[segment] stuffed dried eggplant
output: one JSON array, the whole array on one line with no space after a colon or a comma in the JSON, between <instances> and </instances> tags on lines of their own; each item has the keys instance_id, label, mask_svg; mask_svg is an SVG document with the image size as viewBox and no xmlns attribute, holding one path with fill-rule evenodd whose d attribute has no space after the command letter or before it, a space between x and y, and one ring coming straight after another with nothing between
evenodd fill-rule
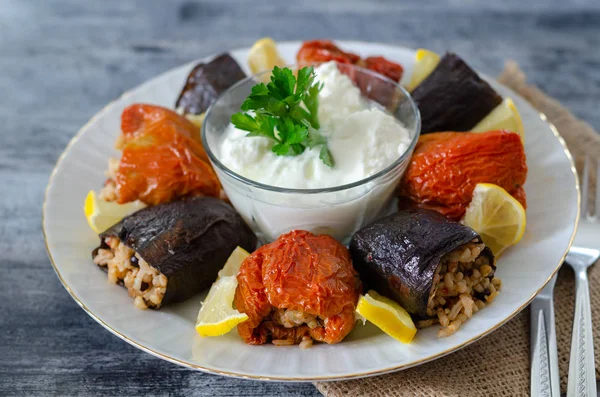
<instances>
[{"instance_id":1,"label":"stuffed dried eggplant","mask_svg":"<svg viewBox=\"0 0 600 397\"><path fill-rule=\"evenodd\" d=\"M500 280L494 277L495 267L494 257L490 249L484 246L480 237L475 231L463 225L452 222L436 212L424 210L406 210L390 215L359 230L353 237L350 244L350 250L354 265L366 287L375 290L399 303L411 314L421 320L417 325L422 327L439 322L442 326L438 336L446 336L455 332L468 318L495 298L500 288Z\"/></svg>"},{"instance_id":2,"label":"stuffed dried eggplant","mask_svg":"<svg viewBox=\"0 0 600 397\"><path fill-rule=\"evenodd\" d=\"M288 345L299 344L304 348L309 347L314 340L332 344L339 342L353 329L355 322L354 313L361 289L361 283L354 269L347 248L328 235L314 235L306 231L296 230L281 236L274 242L263 246L245 259L238 274L238 285L235 296L234 303L237 310L248 315L249 319L238 325L238 332L245 342L251 344L262 344L270 342L277 345Z\"/></svg>"},{"instance_id":3,"label":"stuffed dried eggplant","mask_svg":"<svg viewBox=\"0 0 600 397\"><path fill-rule=\"evenodd\" d=\"M117 224L100 234L101 245L92 252L93 261L101 268L107 271L109 282L125 285L137 308L144 309L148 307L158 309L166 304L184 300L210 286L232 251L238 246L252 252L256 245L256 237L232 207L219 199L208 197L195 197L143 209L125 218Z\"/></svg>"},{"instance_id":4,"label":"stuffed dried eggplant","mask_svg":"<svg viewBox=\"0 0 600 397\"><path fill-rule=\"evenodd\" d=\"M468 131L502 102L501 96L497 94L491 86L483 80L460 58L452 53L447 53L442 58L433 72L422 81L411 94L419 108L421 116L421 134L444 131Z\"/></svg>"},{"instance_id":5,"label":"stuffed dried eggplant","mask_svg":"<svg viewBox=\"0 0 600 397\"><path fill-rule=\"evenodd\" d=\"M201 63L194 67L188 76L185 84L176 102L176 108L181 110L186 114L193 114L198 115L204 113L212 104L218 96L237 82L245 78L246 75L237 63L229 54L225 53L217 57L208 63Z\"/></svg>"},{"instance_id":6,"label":"stuffed dried eggplant","mask_svg":"<svg viewBox=\"0 0 600 397\"><path fill-rule=\"evenodd\" d=\"M414 206L437 211L452 220L461 220L472 198L473 190L478 183L491 183L500 186L526 207L526 196L523 188L527 175L526 155L521 138L518 134L507 131L491 131L483 133L462 133L452 132L428 134L420 137L402 181L399 186L400 202L401 208Z\"/></svg>"}]
</instances>

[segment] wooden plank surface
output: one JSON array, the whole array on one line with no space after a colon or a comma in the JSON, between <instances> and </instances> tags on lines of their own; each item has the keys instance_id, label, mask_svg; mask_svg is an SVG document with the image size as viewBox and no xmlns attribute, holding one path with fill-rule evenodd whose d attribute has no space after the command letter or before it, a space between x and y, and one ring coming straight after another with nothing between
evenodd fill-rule
<instances>
[{"instance_id":1,"label":"wooden plank surface","mask_svg":"<svg viewBox=\"0 0 600 397\"><path fill-rule=\"evenodd\" d=\"M126 90L176 65L226 49L246 46L266 34L278 40L325 38L366 40L430 48L437 51L455 50L484 72L497 74L506 58L516 59L533 82L600 130L600 2L571 0L486 2L467 0L342 1L313 0L268 2L235 0L185 1L160 1L0 0L0 178L0 270L3 276L0 291L0 395L79 396L101 395L228 396L313 396L319 394L311 384L262 383L212 376L188 370L160 360L129 346L100 327L77 306L60 284L46 255L40 224L44 188L55 161L73 134L99 109Z\"/></svg>"}]
</instances>

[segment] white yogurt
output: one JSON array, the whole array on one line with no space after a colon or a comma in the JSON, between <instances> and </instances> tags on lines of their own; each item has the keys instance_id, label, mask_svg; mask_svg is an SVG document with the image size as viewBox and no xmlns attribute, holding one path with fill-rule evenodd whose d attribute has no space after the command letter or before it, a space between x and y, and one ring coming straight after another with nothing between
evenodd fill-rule
<instances>
[{"instance_id":1,"label":"white yogurt","mask_svg":"<svg viewBox=\"0 0 600 397\"><path fill-rule=\"evenodd\" d=\"M219 160L233 171L247 178L264 184L286 188L307 189L334 187L358 181L376 173L390 165L407 150L411 140L407 129L391 115L373 106L362 98L360 91L346 75L339 72L335 63L329 62L316 68L317 79L325 84L319 96L319 119L321 127L319 132L328 138L328 146L335 163L333 168L328 167L319 158L320 145L297 156L278 156L270 150L274 141L261 137L246 137L247 132L240 130L229 124L220 147Z\"/></svg>"},{"instance_id":2,"label":"white yogurt","mask_svg":"<svg viewBox=\"0 0 600 397\"><path fill-rule=\"evenodd\" d=\"M238 130L231 123L224 133L218 152L219 160L232 171L254 181L273 186L298 189L309 189L335 187L358 181L375 174L395 162L410 146L411 136L408 130L395 118L364 100L359 90L347 76L339 72L335 63L327 63L316 68L317 79L325 84L319 95L319 120L321 124L320 133L327 137L329 149L335 162L334 168L327 167L319 158L320 146L296 156L278 156L271 151L273 141L260 137L246 137L247 132ZM216 168L224 189L233 205L263 241L272 241L282 234L294 229L302 229L317 233L327 233L346 243L356 230L373 219L389 201L398 182L407 164L408 158L403 164L386 176L350 189L326 193L311 194L275 192L250 186L230 177Z\"/></svg>"}]
</instances>

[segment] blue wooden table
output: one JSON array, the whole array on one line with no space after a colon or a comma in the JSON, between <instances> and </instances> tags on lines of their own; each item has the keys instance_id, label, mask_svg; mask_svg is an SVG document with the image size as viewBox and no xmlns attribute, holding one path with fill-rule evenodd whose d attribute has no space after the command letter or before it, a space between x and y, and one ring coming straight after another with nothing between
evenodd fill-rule
<instances>
[{"instance_id":1,"label":"blue wooden table","mask_svg":"<svg viewBox=\"0 0 600 397\"><path fill-rule=\"evenodd\" d=\"M0 395L63 395L67 396L114 395L224 396L231 395L278 396L311 396L319 394L311 384L261 383L207 375L167 363L131 347L99 326L78 307L59 283L46 255L41 229L41 210L44 188L57 157L80 126L109 101L151 77L191 60L227 49L251 45L255 39L268 35L280 40L323 38L366 40L429 48L441 52L450 48L465 57L475 67L491 75L498 73L507 57L518 61L533 83L561 101L576 114L600 130L600 2L568 0L538 1L508 0L497 2L413 0L407 1L315 0L266 2L234 0L186 1L160 1L0 0L0 250Z\"/></svg>"}]
</instances>

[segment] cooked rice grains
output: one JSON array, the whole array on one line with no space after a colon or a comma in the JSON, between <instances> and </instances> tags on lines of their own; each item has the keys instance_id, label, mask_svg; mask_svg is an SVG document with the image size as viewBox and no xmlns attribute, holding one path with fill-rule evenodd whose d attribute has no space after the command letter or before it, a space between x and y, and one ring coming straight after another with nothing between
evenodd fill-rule
<instances>
[{"instance_id":1,"label":"cooked rice grains","mask_svg":"<svg viewBox=\"0 0 600 397\"><path fill-rule=\"evenodd\" d=\"M494 276L494 271L487 257L478 257L484 248L483 244L471 242L446 255L442 260L435 274L431 293L428 301L427 314L435 318L419 321L416 326L423 328L439 323L442 327L438 332L438 337L444 337L454 334L473 314L493 301L498 294L501 286L501 280Z\"/></svg>"},{"instance_id":2,"label":"cooked rice grains","mask_svg":"<svg viewBox=\"0 0 600 397\"><path fill-rule=\"evenodd\" d=\"M134 298L134 304L138 309L159 308L166 291L167 283L167 277L162 274L157 270L153 268L132 249L121 243L118 238L108 237L104 240L110 249L100 248L92 261L99 266L107 269L109 282L115 284L123 284L127 289L130 296Z\"/></svg>"},{"instance_id":3,"label":"cooked rice grains","mask_svg":"<svg viewBox=\"0 0 600 397\"><path fill-rule=\"evenodd\" d=\"M270 315L264 319L260 326L261 330L271 335L271 343L277 346L285 346L298 344L301 349L307 349L313 345L313 340L309 333L309 329L314 329L318 327L322 327L325 321L317 316L300 311L284 309L273 309Z\"/></svg>"},{"instance_id":4,"label":"cooked rice grains","mask_svg":"<svg viewBox=\"0 0 600 397\"><path fill-rule=\"evenodd\" d=\"M99 194L100 199L111 202L117 200L116 185L115 181L116 179L116 175L118 171L120 163L118 159L113 158L109 158L108 163L108 168L105 172L105 175L107 178L103 187L100 191ZM121 135L118 136L122 139Z\"/></svg>"}]
</instances>

